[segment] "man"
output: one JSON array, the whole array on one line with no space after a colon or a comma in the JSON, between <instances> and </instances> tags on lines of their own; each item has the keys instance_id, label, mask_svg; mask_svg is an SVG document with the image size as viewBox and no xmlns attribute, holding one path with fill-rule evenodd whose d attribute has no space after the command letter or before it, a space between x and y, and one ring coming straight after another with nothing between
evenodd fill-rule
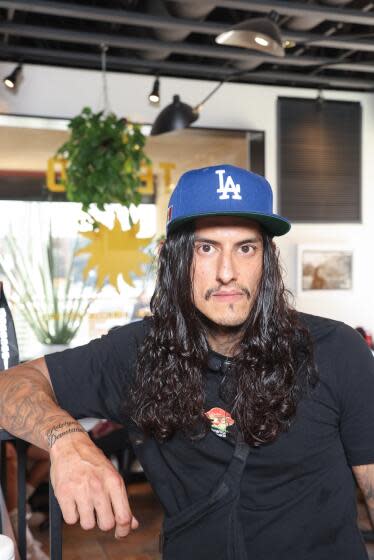
<instances>
[{"instance_id":1,"label":"man","mask_svg":"<svg viewBox=\"0 0 374 560\"><path fill-rule=\"evenodd\" d=\"M289 221L273 213L271 188L264 178L228 164L187 172L181 178L171 198L168 211L167 238L160 251L158 279L152 302L153 317L119 328L85 346L49 356L11 370L0 378L0 422L7 430L50 451L52 481L67 524L79 521L84 529L98 525L105 531L114 527L118 539L139 525L129 507L123 482L103 455L96 449L75 419L86 416L104 417L125 424L144 469L166 512L163 535L165 559L280 560L360 560L368 557L356 523L354 472L372 512L374 480L374 370L372 356L359 335L342 323L297 313L287 303L273 237L289 232Z\"/></svg>"}]
</instances>

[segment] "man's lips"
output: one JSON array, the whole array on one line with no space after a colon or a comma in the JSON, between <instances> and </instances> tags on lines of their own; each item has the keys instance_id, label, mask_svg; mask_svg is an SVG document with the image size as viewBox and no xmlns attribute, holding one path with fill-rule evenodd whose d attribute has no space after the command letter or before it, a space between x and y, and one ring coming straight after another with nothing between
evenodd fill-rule
<instances>
[{"instance_id":1,"label":"man's lips","mask_svg":"<svg viewBox=\"0 0 374 560\"><path fill-rule=\"evenodd\" d=\"M243 292L239 291L222 291L211 294L213 295L211 296L217 299L215 300L227 301L225 300L237 299L245 295Z\"/></svg>"},{"instance_id":2,"label":"man's lips","mask_svg":"<svg viewBox=\"0 0 374 560\"><path fill-rule=\"evenodd\" d=\"M231 288L227 287L221 287L217 289L211 287L205 294L205 298L207 301L212 297L214 297L216 301L228 301L238 299L244 296L249 300L251 296L249 289L242 287L235 288L233 285Z\"/></svg>"}]
</instances>

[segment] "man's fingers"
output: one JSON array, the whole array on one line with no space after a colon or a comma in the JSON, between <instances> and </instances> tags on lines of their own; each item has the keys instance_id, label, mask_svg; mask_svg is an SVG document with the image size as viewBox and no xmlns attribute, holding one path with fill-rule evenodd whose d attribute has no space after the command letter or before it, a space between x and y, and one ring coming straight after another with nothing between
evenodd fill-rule
<instances>
[{"instance_id":1,"label":"man's fingers","mask_svg":"<svg viewBox=\"0 0 374 560\"><path fill-rule=\"evenodd\" d=\"M79 516L80 524L83 530L88 530L93 529L96 525L96 520L95 516L94 509L92 502L88 502L87 500L80 500L77 504L77 508Z\"/></svg>"},{"instance_id":2,"label":"man's fingers","mask_svg":"<svg viewBox=\"0 0 374 560\"><path fill-rule=\"evenodd\" d=\"M105 500L95 500L94 505L96 513L97 522L100 529L104 531L108 531L116 527L116 537L121 538L127 535L130 531L138 528L139 524L135 517L133 516L127 501L127 507L125 499L125 515L121 517L117 512L117 517L116 519L114 511L115 506L111 502L110 496L107 496ZM128 512L126 512L128 508Z\"/></svg>"},{"instance_id":3,"label":"man's fingers","mask_svg":"<svg viewBox=\"0 0 374 560\"><path fill-rule=\"evenodd\" d=\"M133 516L132 518L131 525L131 529L134 530L138 528L139 527L139 523L137 519Z\"/></svg>"},{"instance_id":4,"label":"man's fingers","mask_svg":"<svg viewBox=\"0 0 374 560\"><path fill-rule=\"evenodd\" d=\"M61 512L65 522L70 525L74 524L78 521L79 517L75 501L72 499L66 499L62 498L58 500L61 510Z\"/></svg>"},{"instance_id":5,"label":"man's fingers","mask_svg":"<svg viewBox=\"0 0 374 560\"><path fill-rule=\"evenodd\" d=\"M113 510L115 521L115 538L122 538L128 535L131 530L137 528L139 524L133 515L130 508L124 483L122 479L119 477L113 480L110 485L109 492Z\"/></svg>"},{"instance_id":6,"label":"man's fingers","mask_svg":"<svg viewBox=\"0 0 374 560\"><path fill-rule=\"evenodd\" d=\"M101 530L105 531L109 531L114 528L115 524L115 520L109 496L106 495L99 498L94 499L94 506L96 513L97 524Z\"/></svg>"},{"instance_id":7,"label":"man's fingers","mask_svg":"<svg viewBox=\"0 0 374 560\"><path fill-rule=\"evenodd\" d=\"M73 458L69 462L65 452L67 448L63 446L60 454L55 450L51 463L51 478L57 500L59 501L64 519L68 524L74 524L79 520L82 528L86 530L94 528L97 524L103 531L108 531L115 527L115 537L120 538L127 536L131 530L136 529L139 525L138 521L133 517L129 504L125 487L124 481L107 458L90 442L85 442L79 449L68 449L68 455ZM66 473L66 465L68 465L68 473ZM71 466L73 461L75 468Z\"/></svg>"}]
</instances>

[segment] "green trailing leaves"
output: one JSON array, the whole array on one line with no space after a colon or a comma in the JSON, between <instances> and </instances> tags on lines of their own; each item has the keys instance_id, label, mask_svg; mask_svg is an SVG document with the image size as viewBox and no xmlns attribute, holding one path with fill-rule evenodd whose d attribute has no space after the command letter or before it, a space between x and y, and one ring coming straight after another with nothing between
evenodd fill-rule
<instances>
[{"instance_id":1,"label":"green trailing leaves","mask_svg":"<svg viewBox=\"0 0 374 560\"><path fill-rule=\"evenodd\" d=\"M141 164L150 162L143 150L146 138L142 133L140 125L130 123L125 119L119 119L112 113L107 115L102 112L94 113L87 106L78 116L72 119L69 125L71 132L69 140L58 150L57 155L67 159L68 163L67 172L67 178L64 184L68 200L82 203L83 210L87 212L91 203L96 204L99 209L103 210L106 203L118 203L128 207L132 204L140 204L141 196L139 192Z\"/></svg>"}]
</instances>

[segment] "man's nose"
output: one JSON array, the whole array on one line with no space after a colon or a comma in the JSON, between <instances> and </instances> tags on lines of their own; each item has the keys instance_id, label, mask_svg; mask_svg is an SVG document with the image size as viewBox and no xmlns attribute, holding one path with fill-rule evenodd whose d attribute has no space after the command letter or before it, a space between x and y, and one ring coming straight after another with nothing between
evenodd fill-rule
<instances>
[{"instance_id":1,"label":"man's nose","mask_svg":"<svg viewBox=\"0 0 374 560\"><path fill-rule=\"evenodd\" d=\"M233 257L231 253L223 253L221 254L217 264L217 280L225 284L237 279L237 274L235 265Z\"/></svg>"}]
</instances>

